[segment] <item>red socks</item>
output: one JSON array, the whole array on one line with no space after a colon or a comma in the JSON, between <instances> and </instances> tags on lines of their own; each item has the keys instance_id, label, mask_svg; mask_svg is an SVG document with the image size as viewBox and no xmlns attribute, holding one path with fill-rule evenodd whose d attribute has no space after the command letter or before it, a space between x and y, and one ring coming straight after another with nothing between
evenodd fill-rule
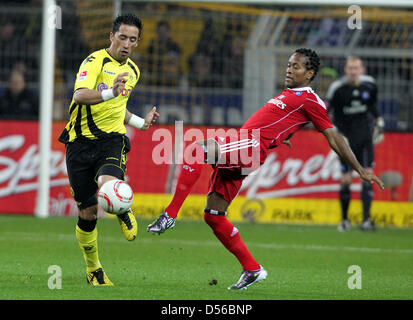
<instances>
[{"instance_id":1,"label":"red socks","mask_svg":"<svg viewBox=\"0 0 413 320\"><path fill-rule=\"evenodd\" d=\"M171 218L176 218L179 211L183 203L189 194L192 188L200 176L204 162L204 150L202 146L194 144L185 149L184 161L173 198L170 204L165 210ZM233 226L224 215L216 215L205 212L204 217L205 222L211 227L215 235L226 248L228 250L233 253L241 264L244 270L248 270L248 271L261 269L258 263L252 256L242 239L238 231L238 229Z\"/></svg>"},{"instance_id":2,"label":"red socks","mask_svg":"<svg viewBox=\"0 0 413 320\"><path fill-rule=\"evenodd\" d=\"M216 236L226 248L228 250L235 255L238 260L241 264L244 270L248 270L248 271L260 269L260 266L256 260L252 256L242 239L238 231L226 217L222 215L216 215L208 213L204 213L204 218L205 222L211 227L213 231Z\"/></svg>"},{"instance_id":3,"label":"red socks","mask_svg":"<svg viewBox=\"0 0 413 320\"><path fill-rule=\"evenodd\" d=\"M204 151L201 145L194 144L188 147L185 152L184 157L183 164L178 180L175 192L172 200L168 207L165 210L171 218L176 218L179 211L184 201L189 194L193 186L196 182L200 176L202 170L204 155ZM192 157L188 156L188 152Z\"/></svg>"}]
</instances>

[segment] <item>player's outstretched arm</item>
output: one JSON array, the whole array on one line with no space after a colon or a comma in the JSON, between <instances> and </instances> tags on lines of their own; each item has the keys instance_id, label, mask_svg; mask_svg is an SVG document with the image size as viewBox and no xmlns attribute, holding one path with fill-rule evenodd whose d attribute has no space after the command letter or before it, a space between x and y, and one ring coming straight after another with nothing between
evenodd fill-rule
<instances>
[{"instance_id":1,"label":"player's outstretched arm","mask_svg":"<svg viewBox=\"0 0 413 320\"><path fill-rule=\"evenodd\" d=\"M332 149L345 161L356 171L359 173L361 179L367 182L371 183L375 183L382 189L384 189L384 184L374 173L370 172L363 168L356 158L353 152L350 147L341 134L332 128L327 129L322 131L324 135L328 141Z\"/></svg>"}]
</instances>

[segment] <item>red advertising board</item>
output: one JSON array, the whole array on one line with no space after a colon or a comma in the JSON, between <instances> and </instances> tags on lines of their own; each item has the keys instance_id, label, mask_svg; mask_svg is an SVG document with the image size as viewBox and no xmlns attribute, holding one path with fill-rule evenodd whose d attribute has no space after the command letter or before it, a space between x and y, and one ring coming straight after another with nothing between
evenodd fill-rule
<instances>
[{"instance_id":1,"label":"red advertising board","mask_svg":"<svg viewBox=\"0 0 413 320\"><path fill-rule=\"evenodd\" d=\"M0 121L0 204L2 213L14 213L33 214L35 210L37 191L38 187L39 155L38 139L39 135L39 127L38 122L32 121ZM64 145L58 143L57 137L65 124L61 123L53 125L52 152L50 163L51 177L50 183L51 205L53 211L63 211L69 213L76 209L76 205L71 199L70 188L68 188L68 182L65 162L64 159Z\"/></svg>"},{"instance_id":2,"label":"red advertising board","mask_svg":"<svg viewBox=\"0 0 413 320\"><path fill-rule=\"evenodd\" d=\"M330 149L322 134L311 130L302 130L293 137L291 150L284 145L272 150L267 160L258 172L245 179L241 194L250 197L270 198L285 197L324 198L336 198L340 177L340 164L336 156ZM39 150L38 146L39 126L37 122L27 121L0 121L0 204L2 213L34 214L38 186ZM170 170L174 156L175 126L155 126L146 131L140 131L133 128L128 128L132 149L128 155L127 170L127 179L135 193L166 193L168 183L174 182L170 177L174 172ZM386 179L395 180L394 187L379 192L375 187L375 199L386 201L409 201L413 174L413 133L386 133L384 141L376 147L376 163L375 172L379 175L385 174ZM61 215L76 214L77 209L70 193L64 157L64 146L57 139L66 123L54 123L52 138L52 157L50 161L51 177L51 212ZM213 135L215 128L184 127L184 143L187 143ZM210 169L207 165L193 191L196 195L207 193ZM354 192L360 181L356 177Z\"/></svg>"},{"instance_id":3,"label":"red advertising board","mask_svg":"<svg viewBox=\"0 0 413 320\"><path fill-rule=\"evenodd\" d=\"M250 197L272 198L289 196L315 198L336 198L339 187L341 174L341 164L335 152L331 150L323 135L313 130L303 130L296 133L291 140L292 144L291 150L285 145L275 149L271 152L257 175L249 177L244 181L242 194L246 194ZM392 133L385 133L385 140L375 147L375 165L374 170L376 175L380 176L387 185L394 182L394 188L387 188L383 191L374 186L374 199L386 201L409 201L409 196L412 187L413 167L411 163L413 159L413 133ZM355 173L352 188L355 199L359 198L360 180Z\"/></svg>"}]
</instances>

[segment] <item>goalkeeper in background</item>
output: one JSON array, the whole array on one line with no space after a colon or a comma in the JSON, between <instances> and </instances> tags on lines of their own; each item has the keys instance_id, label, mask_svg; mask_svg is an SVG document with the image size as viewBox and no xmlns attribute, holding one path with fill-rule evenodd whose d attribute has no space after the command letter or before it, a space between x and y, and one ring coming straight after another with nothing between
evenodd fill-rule
<instances>
[{"instance_id":1,"label":"goalkeeper in background","mask_svg":"<svg viewBox=\"0 0 413 320\"><path fill-rule=\"evenodd\" d=\"M328 103L329 113L336 127L347 139L358 160L369 172L373 172L374 162L374 145L380 143L384 138L384 122L377 108L377 87L373 78L364 74L365 71L363 62L359 57L351 56L347 58L344 70L346 75L332 83L327 92L326 97ZM338 231L345 231L351 228L351 224L348 218L348 213L351 197L350 186L353 178L352 173L352 169L341 159L342 176L339 196L342 212L342 220L338 226ZM363 221L359 228L364 231L375 229L374 223L370 218L370 210L373 197L373 192L371 184L362 181L361 198L363 206Z\"/></svg>"},{"instance_id":2,"label":"goalkeeper in background","mask_svg":"<svg viewBox=\"0 0 413 320\"><path fill-rule=\"evenodd\" d=\"M133 14L118 16L113 22L112 32L110 34L110 47L93 52L84 60L79 69L74 88L73 98L69 108L70 119L58 140L66 145L66 165L72 193L78 207L78 221L76 227L76 237L86 263L87 282L95 286L104 286L113 285L104 272L98 256L97 229L97 190L106 182L113 179L124 180L126 168L126 157L131 147L124 124L128 124L142 130L147 130L159 115L154 106L144 119L129 112L126 108L127 102L133 89L139 80L140 72L135 63L129 58L139 42L142 30L142 21ZM129 211L121 215L117 215L121 230L125 238L130 241L135 239L137 234L137 223L133 213Z\"/></svg>"}]
</instances>

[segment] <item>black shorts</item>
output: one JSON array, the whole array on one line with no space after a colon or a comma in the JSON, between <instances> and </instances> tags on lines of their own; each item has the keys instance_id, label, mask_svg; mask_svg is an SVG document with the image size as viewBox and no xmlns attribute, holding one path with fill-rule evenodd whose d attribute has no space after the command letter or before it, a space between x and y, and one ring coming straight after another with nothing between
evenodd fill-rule
<instances>
[{"instance_id":1,"label":"black shorts","mask_svg":"<svg viewBox=\"0 0 413 320\"><path fill-rule=\"evenodd\" d=\"M374 168L374 147L373 143L372 138L368 137L368 138L362 140L358 139L348 139L351 148L357 159L361 165L365 168ZM352 171L352 168L345 162L341 159L341 169L342 173L347 173Z\"/></svg>"},{"instance_id":2,"label":"black shorts","mask_svg":"<svg viewBox=\"0 0 413 320\"><path fill-rule=\"evenodd\" d=\"M66 144L66 164L71 188L71 192L79 208L83 209L97 204L97 200L96 195L98 188L97 180L100 175L111 175L123 181L126 169L127 154L130 150L130 143L128 137L124 135L116 135L111 137L100 140L93 140L87 141L78 139L72 142Z\"/></svg>"}]
</instances>

